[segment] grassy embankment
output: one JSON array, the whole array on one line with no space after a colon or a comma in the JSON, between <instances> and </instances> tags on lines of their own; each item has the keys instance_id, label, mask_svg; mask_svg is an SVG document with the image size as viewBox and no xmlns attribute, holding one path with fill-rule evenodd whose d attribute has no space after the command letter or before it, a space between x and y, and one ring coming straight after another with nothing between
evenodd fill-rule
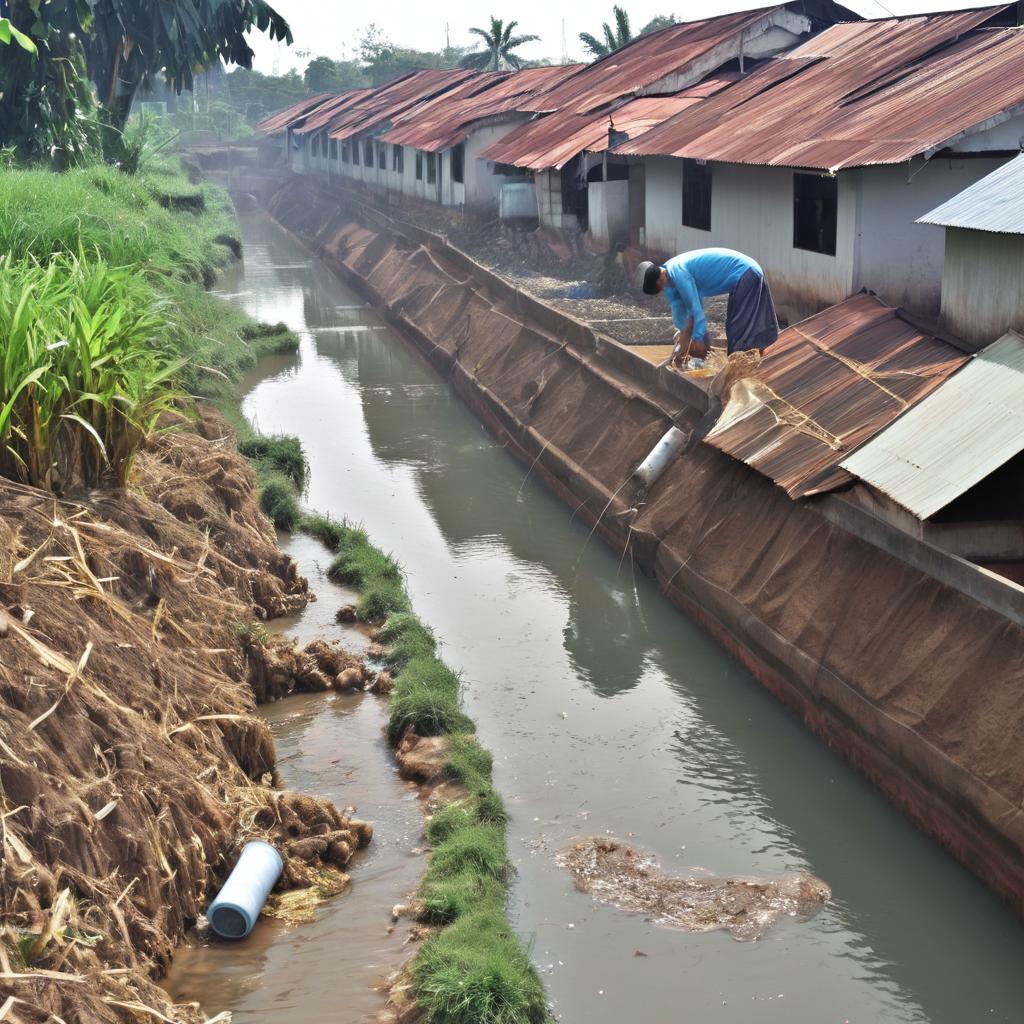
<instances>
[{"instance_id":1,"label":"grassy embankment","mask_svg":"<svg viewBox=\"0 0 1024 1024\"><path fill-rule=\"evenodd\" d=\"M319 516L304 516L299 527L322 541L336 555L328 574L361 590L356 615L365 622L384 622L376 637L390 648L389 662L396 680L389 707L388 739L396 745L410 726L421 736L445 736L449 740L445 776L465 788L466 796L441 808L428 823L427 834L434 851L419 892L420 918L426 924L445 926L428 938L410 966L417 1002L431 1021L447 1024L538 1024L550 1020L544 990L525 949L506 921L505 902L511 868L506 849L506 813L491 780L492 760L473 735L474 725L461 708L459 676L438 657L436 639L411 610L400 567L393 558L373 546L363 530Z\"/></svg>"},{"instance_id":2,"label":"grassy embankment","mask_svg":"<svg viewBox=\"0 0 1024 1024\"><path fill-rule=\"evenodd\" d=\"M5 339L0 381L0 473L57 490L126 480L136 448L161 413L190 394L216 402L238 430L241 449L255 462L263 490L263 505L278 525L291 528L299 514L295 491L304 485L305 464L296 438L257 438L237 411L237 381L262 355L296 350L297 338L282 325L259 325L228 303L205 292L220 268L241 253L236 220L227 194L213 186L192 183L178 161L168 157L130 177L103 164L59 174L33 169L0 171L0 333Z\"/></svg>"}]
</instances>

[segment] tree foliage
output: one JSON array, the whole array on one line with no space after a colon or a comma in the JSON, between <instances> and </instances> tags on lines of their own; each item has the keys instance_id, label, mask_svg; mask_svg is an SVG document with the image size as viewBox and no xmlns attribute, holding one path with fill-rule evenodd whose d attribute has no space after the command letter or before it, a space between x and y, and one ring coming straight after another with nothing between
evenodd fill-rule
<instances>
[{"instance_id":1,"label":"tree foliage","mask_svg":"<svg viewBox=\"0 0 1024 1024\"><path fill-rule=\"evenodd\" d=\"M519 23L515 20L506 22L491 16L489 30L473 27L469 31L483 40L484 49L467 54L459 61L462 67L491 71L508 70L519 70L523 65L523 59L514 52L517 48L529 42L537 41L540 37L530 34L515 36L512 33Z\"/></svg>"},{"instance_id":2,"label":"tree foliage","mask_svg":"<svg viewBox=\"0 0 1024 1024\"><path fill-rule=\"evenodd\" d=\"M633 35L628 14L622 7L615 5L613 9L614 26L606 22L602 27L602 39L588 33L580 33L579 37L585 48L594 59L603 58L627 45L635 39L674 25L676 21L673 15L658 15L645 25L638 35Z\"/></svg>"},{"instance_id":3,"label":"tree foliage","mask_svg":"<svg viewBox=\"0 0 1024 1024\"><path fill-rule=\"evenodd\" d=\"M253 53L244 35L253 28L268 33L271 38L292 42L288 24L266 0L0 0L0 43L7 43L0 65L0 146L15 146L20 158L50 157L58 166L74 163L99 144L101 124L111 127L106 142L120 137L137 91L161 74L178 93L192 86L194 73L221 61L251 68ZM89 83L92 78L101 109L97 109ZM22 37L29 37L32 45L26 49Z\"/></svg>"}]
</instances>

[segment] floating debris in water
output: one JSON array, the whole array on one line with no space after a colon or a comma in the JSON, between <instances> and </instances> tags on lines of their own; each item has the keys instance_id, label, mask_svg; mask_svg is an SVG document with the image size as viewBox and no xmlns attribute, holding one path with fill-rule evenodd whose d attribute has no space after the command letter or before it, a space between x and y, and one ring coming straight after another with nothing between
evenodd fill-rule
<instances>
[{"instance_id":1,"label":"floating debris in water","mask_svg":"<svg viewBox=\"0 0 1024 1024\"><path fill-rule=\"evenodd\" d=\"M761 878L677 877L664 874L654 858L607 837L576 841L557 858L559 864L570 871L579 890L590 894L596 899L629 912L646 913L656 924L697 932L726 929L738 940L756 940L782 917L809 918L832 896L829 887L817 877L801 872L770 879Z\"/></svg>"}]
</instances>

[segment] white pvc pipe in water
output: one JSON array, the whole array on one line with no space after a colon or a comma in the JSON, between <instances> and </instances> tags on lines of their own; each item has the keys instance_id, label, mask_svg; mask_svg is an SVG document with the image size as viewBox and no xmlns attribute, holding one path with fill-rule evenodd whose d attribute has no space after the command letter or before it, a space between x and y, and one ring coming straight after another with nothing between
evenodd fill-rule
<instances>
[{"instance_id":1,"label":"white pvc pipe in water","mask_svg":"<svg viewBox=\"0 0 1024 1024\"><path fill-rule=\"evenodd\" d=\"M674 458L678 456L685 446L689 435L673 425L662 437L634 473L634 477L639 481L646 491L657 481Z\"/></svg>"},{"instance_id":2,"label":"white pvc pipe in water","mask_svg":"<svg viewBox=\"0 0 1024 1024\"><path fill-rule=\"evenodd\" d=\"M233 871L206 913L211 929L222 938L233 939L245 938L250 933L269 894L283 870L283 860L279 852L269 843L256 840L246 844Z\"/></svg>"}]
</instances>

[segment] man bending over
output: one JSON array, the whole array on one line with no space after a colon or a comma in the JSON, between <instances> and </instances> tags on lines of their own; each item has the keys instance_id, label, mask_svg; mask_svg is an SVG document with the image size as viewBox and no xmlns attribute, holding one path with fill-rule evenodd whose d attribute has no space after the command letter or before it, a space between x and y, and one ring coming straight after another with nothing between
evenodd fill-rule
<instances>
[{"instance_id":1,"label":"man bending over","mask_svg":"<svg viewBox=\"0 0 1024 1024\"><path fill-rule=\"evenodd\" d=\"M706 248L677 255L663 266L646 261L637 268L635 283L647 294L664 293L670 305L676 332L673 339L672 366L682 366L688 356L703 358L708 353L707 324L703 306L704 297L728 294L726 333L728 354L755 349L761 353L778 338L777 316L762 269L754 260L738 252L723 248Z\"/></svg>"}]
</instances>

